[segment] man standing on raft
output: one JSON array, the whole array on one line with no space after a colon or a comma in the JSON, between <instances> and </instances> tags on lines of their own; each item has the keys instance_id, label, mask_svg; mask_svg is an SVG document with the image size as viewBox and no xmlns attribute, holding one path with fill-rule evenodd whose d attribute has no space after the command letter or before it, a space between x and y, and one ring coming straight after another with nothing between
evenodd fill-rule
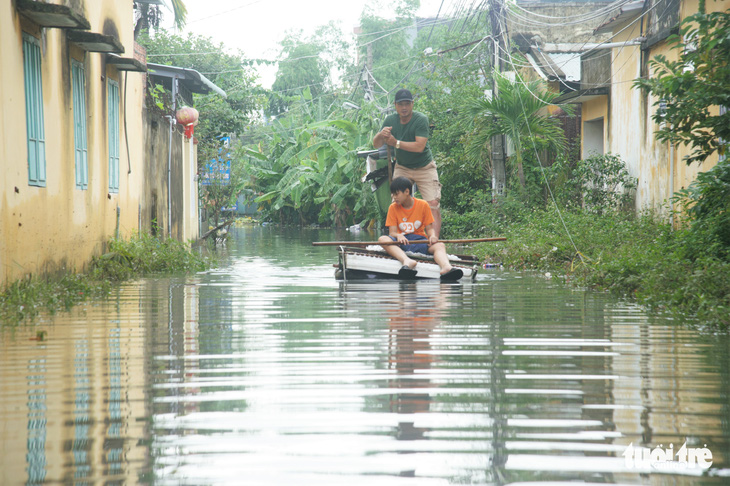
<instances>
[{"instance_id":1,"label":"man standing on raft","mask_svg":"<svg viewBox=\"0 0 730 486\"><path fill-rule=\"evenodd\" d=\"M408 178L415 183L422 198L429 204L434 220L434 229L436 237L440 237L441 221L440 205L441 189L437 169L428 143L429 131L429 123L428 118L425 114L413 110L413 97L410 91L406 89L400 89L395 96L395 105L396 113L386 117L381 130L374 137L373 144L376 149L385 144L395 148L395 157L396 161L393 173L393 178L403 176Z\"/></svg>"}]
</instances>

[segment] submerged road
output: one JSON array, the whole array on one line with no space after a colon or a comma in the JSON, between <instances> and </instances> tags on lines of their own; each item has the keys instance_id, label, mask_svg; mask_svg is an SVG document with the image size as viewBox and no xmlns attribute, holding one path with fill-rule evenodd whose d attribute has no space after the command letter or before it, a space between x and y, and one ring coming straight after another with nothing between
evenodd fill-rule
<instances>
[{"instance_id":1,"label":"submerged road","mask_svg":"<svg viewBox=\"0 0 730 486\"><path fill-rule=\"evenodd\" d=\"M234 228L219 268L191 276L150 278L124 284L107 300L93 301L30 326L0 330L0 484L72 484L391 485L502 484L579 481L606 484L726 484L730 479L730 340L727 333L702 332L701 324L648 316L642 309L601 293L571 289L541 276L500 270L481 270L476 282L339 282L334 279L335 248L312 246L310 242L354 238L334 231ZM29 340L39 328L48 332L45 342Z\"/></svg>"}]
</instances>

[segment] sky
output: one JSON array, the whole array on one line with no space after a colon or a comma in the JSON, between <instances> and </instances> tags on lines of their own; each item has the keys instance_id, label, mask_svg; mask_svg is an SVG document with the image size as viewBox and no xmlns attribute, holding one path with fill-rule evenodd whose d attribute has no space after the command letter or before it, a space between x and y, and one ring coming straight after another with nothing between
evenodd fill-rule
<instances>
[{"instance_id":1,"label":"sky","mask_svg":"<svg viewBox=\"0 0 730 486\"><path fill-rule=\"evenodd\" d=\"M275 59L278 53L278 46L288 30L303 30L305 34L310 34L318 27L324 25L333 20L339 21L343 32L350 36L358 22L361 13L368 0L183 0L189 12L185 31L211 38L217 43L221 42L232 50L241 49L247 58ZM419 17L434 17L443 3L442 16L454 0L421 0L421 7L418 12ZM259 72L261 85L269 89L275 79L276 67L260 67ZM162 25L167 29L172 31L172 14L164 15L168 25ZM377 15L385 18L394 17L393 13L385 9Z\"/></svg>"}]
</instances>

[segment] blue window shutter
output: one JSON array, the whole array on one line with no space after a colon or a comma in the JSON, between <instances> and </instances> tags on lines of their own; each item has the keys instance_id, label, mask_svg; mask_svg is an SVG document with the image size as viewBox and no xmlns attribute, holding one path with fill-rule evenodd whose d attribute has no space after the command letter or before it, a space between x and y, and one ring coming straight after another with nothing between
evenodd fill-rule
<instances>
[{"instance_id":1,"label":"blue window shutter","mask_svg":"<svg viewBox=\"0 0 730 486\"><path fill-rule=\"evenodd\" d=\"M28 149L28 163L29 185L46 186L46 171L44 127L40 45L36 38L24 33L23 38L24 73L26 110L27 145Z\"/></svg>"},{"instance_id":2,"label":"blue window shutter","mask_svg":"<svg viewBox=\"0 0 730 486\"><path fill-rule=\"evenodd\" d=\"M109 161L109 190L112 192L118 192L119 188L119 141L120 137L119 128L119 88L116 82L108 80L108 118Z\"/></svg>"},{"instance_id":3,"label":"blue window shutter","mask_svg":"<svg viewBox=\"0 0 730 486\"><path fill-rule=\"evenodd\" d=\"M76 187L80 189L86 189L88 186L88 158L87 137L86 114L85 79L85 75L83 65L76 61L72 61L72 79L74 122L75 172L76 170Z\"/></svg>"}]
</instances>

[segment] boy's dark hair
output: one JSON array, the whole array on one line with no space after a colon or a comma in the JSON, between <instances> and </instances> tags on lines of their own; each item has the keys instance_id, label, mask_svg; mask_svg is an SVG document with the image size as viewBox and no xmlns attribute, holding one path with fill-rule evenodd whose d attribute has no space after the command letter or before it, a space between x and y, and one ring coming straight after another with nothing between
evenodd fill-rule
<instances>
[{"instance_id":1,"label":"boy's dark hair","mask_svg":"<svg viewBox=\"0 0 730 486\"><path fill-rule=\"evenodd\" d=\"M392 180L390 186L390 190L391 194L395 194L398 192L403 192L407 189L409 190L409 194L412 195L413 193L413 183L408 177L401 176Z\"/></svg>"}]
</instances>

